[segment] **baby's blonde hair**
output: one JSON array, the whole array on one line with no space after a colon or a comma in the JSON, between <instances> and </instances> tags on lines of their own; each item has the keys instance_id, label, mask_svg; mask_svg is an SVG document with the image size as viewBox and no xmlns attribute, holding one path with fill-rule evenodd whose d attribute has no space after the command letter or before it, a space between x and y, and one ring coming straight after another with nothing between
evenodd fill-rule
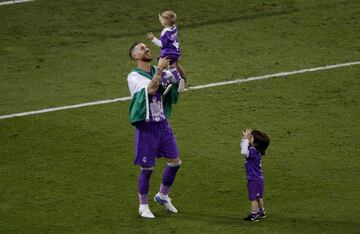
<instances>
[{"instance_id":1,"label":"baby's blonde hair","mask_svg":"<svg viewBox=\"0 0 360 234\"><path fill-rule=\"evenodd\" d=\"M176 22L176 13L174 11L168 10L169 11L165 11L158 16L160 17L166 20L166 22L170 25L168 26L173 26Z\"/></svg>"}]
</instances>

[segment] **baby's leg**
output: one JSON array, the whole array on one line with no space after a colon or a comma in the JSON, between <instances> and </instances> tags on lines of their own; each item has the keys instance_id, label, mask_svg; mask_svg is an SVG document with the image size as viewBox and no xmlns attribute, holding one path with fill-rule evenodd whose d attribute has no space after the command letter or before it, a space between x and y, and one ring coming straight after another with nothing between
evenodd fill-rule
<instances>
[{"instance_id":1,"label":"baby's leg","mask_svg":"<svg viewBox=\"0 0 360 234\"><path fill-rule=\"evenodd\" d=\"M176 64L175 62L177 70L179 71L180 75L182 78L183 79L184 79L186 83L187 79L187 78L185 74L184 70L180 64L179 59L177 62L176 60Z\"/></svg>"},{"instance_id":2,"label":"baby's leg","mask_svg":"<svg viewBox=\"0 0 360 234\"><path fill-rule=\"evenodd\" d=\"M185 83L186 81L182 76L179 70L178 69L178 61L174 61L169 67L170 67L170 71L172 75L169 79L170 83L177 84L178 84L178 88L177 90L179 93L184 91L185 89ZM180 71L184 74L183 70Z\"/></svg>"},{"instance_id":3,"label":"baby's leg","mask_svg":"<svg viewBox=\"0 0 360 234\"><path fill-rule=\"evenodd\" d=\"M181 76L179 72L176 67L174 67L170 69L170 71L172 75L172 77L170 79L170 83L178 83L182 77Z\"/></svg>"}]
</instances>

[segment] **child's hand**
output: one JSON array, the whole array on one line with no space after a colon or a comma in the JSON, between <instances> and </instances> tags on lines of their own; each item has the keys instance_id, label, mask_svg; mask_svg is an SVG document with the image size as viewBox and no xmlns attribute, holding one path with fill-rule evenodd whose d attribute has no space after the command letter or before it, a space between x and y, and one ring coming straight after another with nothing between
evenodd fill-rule
<instances>
[{"instance_id":1,"label":"child's hand","mask_svg":"<svg viewBox=\"0 0 360 234\"><path fill-rule=\"evenodd\" d=\"M146 37L151 40L153 40L155 37L153 33L152 32L148 32L150 33L147 33Z\"/></svg>"},{"instance_id":2,"label":"child's hand","mask_svg":"<svg viewBox=\"0 0 360 234\"><path fill-rule=\"evenodd\" d=\"M253 130L249 129L246 129L243 133L243 138L249 140L251 135L251 131Z\"/></svg>"}]
</instances>

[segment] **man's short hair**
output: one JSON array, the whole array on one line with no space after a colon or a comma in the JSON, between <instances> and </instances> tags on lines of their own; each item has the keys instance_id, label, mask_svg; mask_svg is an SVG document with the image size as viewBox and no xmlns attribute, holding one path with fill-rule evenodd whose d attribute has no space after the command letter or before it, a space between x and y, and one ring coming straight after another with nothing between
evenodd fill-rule
<instances>
[{"instance_id":1,"label":"man's short hair","mask_svg":"<svg viewBox=\"0 0 360 234\"><path fill-rule=\"evenodd\" d=\"M134 52L137 45L141 43L137 42L134 42L136 43L133 43L129 50L129 56L132 60L136 60L134 58Z\"/></svg>"}]
</instances>

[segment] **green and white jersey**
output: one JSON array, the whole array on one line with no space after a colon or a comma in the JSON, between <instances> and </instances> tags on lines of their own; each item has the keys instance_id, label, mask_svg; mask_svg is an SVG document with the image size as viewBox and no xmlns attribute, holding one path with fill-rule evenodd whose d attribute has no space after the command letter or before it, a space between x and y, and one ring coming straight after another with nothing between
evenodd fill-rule
<instances>
[{"instance_id":1,"label":"green and white jersey","mask_svg":"<svg viewBox=\"0 0 360 234\"><path fill-rule=\"evenodd\" d=\"M150 73L144 71L138 68L133 69L128 75L127 80L132 99L129 110L129 119L131 124L135 125L136 122L143 121L147 121L158 122L163 120L171 115L171 110L172 104L177 103L178 98L177 85L173 85L171 91L164 96L162 94L163 90L162 87L159 88L155 95L148 95L147 88L150 82L155 74L157 70L155 66L151 66Z\"/></svg>"}]
</instances>

